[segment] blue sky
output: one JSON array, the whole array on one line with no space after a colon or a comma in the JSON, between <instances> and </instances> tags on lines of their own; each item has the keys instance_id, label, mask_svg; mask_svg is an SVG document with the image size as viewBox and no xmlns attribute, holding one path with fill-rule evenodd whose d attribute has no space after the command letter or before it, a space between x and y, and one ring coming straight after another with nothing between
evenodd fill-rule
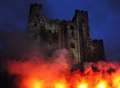
<instances>
[{"instance_id":1,"label":"blue sky","mask_svg":"<svg viewBox=\"0 0 120 88\"><path fill-rule=\"evenodd\" d=\"M36 2L40 3L41 1L43 4L45 13L49 18L54 19L58 18L59 19L63 19L70 20L74 14L74 10L77 9L83 10L87 10L89 14L89 19L90 33L92 38L102 39L104 40L105 50L108 59L120 59L120 19L120 0L0 0L0 31L13 31L11 32L18 31L23 31L27 30L27 24L29 9L30 4Z\"/></svg>"}]
</instances>

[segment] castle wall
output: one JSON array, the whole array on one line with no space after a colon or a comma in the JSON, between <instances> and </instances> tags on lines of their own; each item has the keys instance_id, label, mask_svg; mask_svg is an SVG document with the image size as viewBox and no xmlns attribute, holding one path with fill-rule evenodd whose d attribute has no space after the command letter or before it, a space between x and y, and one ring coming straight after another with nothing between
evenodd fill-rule
<instances>
[{"instance_id":1,"label":"castle wall","mask_svg":"<svg viewBox=\"0 0 120 88\"><path fill-rule=\"evenodd\" d=\"M104 56L104 49L102 41L96 40L98 41L92 41L92 38L91 40L89 32L88 17L88 13L85 11L76 10L72 20L70 21L51 20L50 20L42 13L42 9L41 5L37 4L35 4L31 6L30 10L30 14L28 22L28 33L36 40L41 40L47 44L48 48L50 48L54 51L58 49L67 49L69 53L73 63L71 64L80 64L81 62L92 61L94 58L95 57L103 58ZM93 52L91 47L95 47L97 51Z\"/></svg>"}]
</instances>

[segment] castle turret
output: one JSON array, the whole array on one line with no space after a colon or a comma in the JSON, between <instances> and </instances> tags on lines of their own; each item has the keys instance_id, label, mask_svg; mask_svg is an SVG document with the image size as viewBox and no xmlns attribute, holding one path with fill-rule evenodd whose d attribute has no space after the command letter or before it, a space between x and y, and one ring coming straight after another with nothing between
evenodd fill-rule
<instances>
[{"instance_id":1,"label":"castle turret","mask_svg":"<svg viewBox=\"0 0 120 88\"><path fill-rule=\"evenodd\" d=\"M36 4L31 4L29 13L28 24L28 31L32 37L33 36L36 40L39 36L39 34L40 30L44 29L44 26L46 22L46 17L43 15L42 6L43 5L39 4L34 3Z\"/></svg>"},{"instance_id":2,"label":"castle turret","mask_svg":"<svg viewBox=\"0 0 120 88\"><path fill-rule=\"evenodd\" d=\"M88 48L88 46L90 38L89 30L88 21L88 12L87 11L83 11L77 10L76 9L75 14L73 18L73 21L77 27L77 28L79 32L80 42L80 49L81 61L86 61L89 56L88 51L89 46Z\"/></svg>"},{"instance_id":3,"label":"castle turret","mask_svg":"<svg viewBox=\"0 0 120 88\"><path fill-rule=\"evenodd\" d=\"M39 4L34 3L36 4L31 4L29 12L29 19L30 17L32 21L34 17L39 17L42 13L42 6L43 5Z\"/></svg>"},{"instance_id":4,"label":"castle turret","mask_svg":"<svg viewBox=\"0 0 120 88\"><path fill-rule=\"evenodd\" d=\"M91 53L92 59L92 61L98 61L105 60L105 56L104 49L103 40L96 40L96 39L92 41L91 47L91 51L92 55Z\"/></svg>"}]
</instances>

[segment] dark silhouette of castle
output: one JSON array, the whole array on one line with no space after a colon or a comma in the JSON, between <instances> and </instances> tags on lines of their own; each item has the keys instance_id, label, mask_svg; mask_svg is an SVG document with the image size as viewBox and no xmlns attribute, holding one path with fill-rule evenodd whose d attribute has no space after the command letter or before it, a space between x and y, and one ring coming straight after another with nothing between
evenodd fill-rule
<instances>
[{"instance_id":1,"label":"dark silhouette of castle","mask_svg":"<svg viewBox=\"0 0 120 88\"><path fill-rule=\"evenodd\" d=\"M30 10L28 22L28 31L32 37L36 40L42 39L41 40L43 41L50 47L54 50L59 49L64 49L64 48L68 50L70 54L71 59L72 57L73 64L78 64L82 62L97 61L101 60L105 60L105 56L104 52L103 41L101 40L92 40L90 37L89 30L88 19L88 15L87 11L84 11L76 10L72 20L68 21L53 20L49 20L43 13L42 5L40 4L32 4L30 8Z\"/></svg>"}]
</instances>

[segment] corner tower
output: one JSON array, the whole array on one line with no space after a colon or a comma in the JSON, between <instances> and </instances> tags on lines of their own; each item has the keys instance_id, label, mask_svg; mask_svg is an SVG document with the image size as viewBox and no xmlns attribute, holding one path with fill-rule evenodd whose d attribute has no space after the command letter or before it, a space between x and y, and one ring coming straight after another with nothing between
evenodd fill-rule
<instances>
[{"instance_id":1,"label":"corner tower","mask_svg":"<svg viewBox=\"0 0 120 88\"><path fill-rule=\"evenodd\" d=\"M79 51L80 55L80 58L78 58L82 61L81 62L87 61L87 60L89 56L88 49L89 51L89 41L91 40L90 37L89 31L88 18L88 12L87 11L83 11L77 10L76 9L75 14L73 18L73 21L76 26L77 30L79 34L78 34L80 42L79 40L80 53Z\"/></svg>"},{"instance_id":2,"label":"corner tower","mask_svg":"<svg viewBox=\"0 0 120 88\"><path fill-rule=\"evenodd\" d=\"M33 38L36 39L40 36L39 35L40 29L43 29L47 19L46 18L43 14L42 7L42 5L40 4L34 3L36 4L31 4L29 12L28 25L28 31Z\"/></svg>"}]
</instances>

